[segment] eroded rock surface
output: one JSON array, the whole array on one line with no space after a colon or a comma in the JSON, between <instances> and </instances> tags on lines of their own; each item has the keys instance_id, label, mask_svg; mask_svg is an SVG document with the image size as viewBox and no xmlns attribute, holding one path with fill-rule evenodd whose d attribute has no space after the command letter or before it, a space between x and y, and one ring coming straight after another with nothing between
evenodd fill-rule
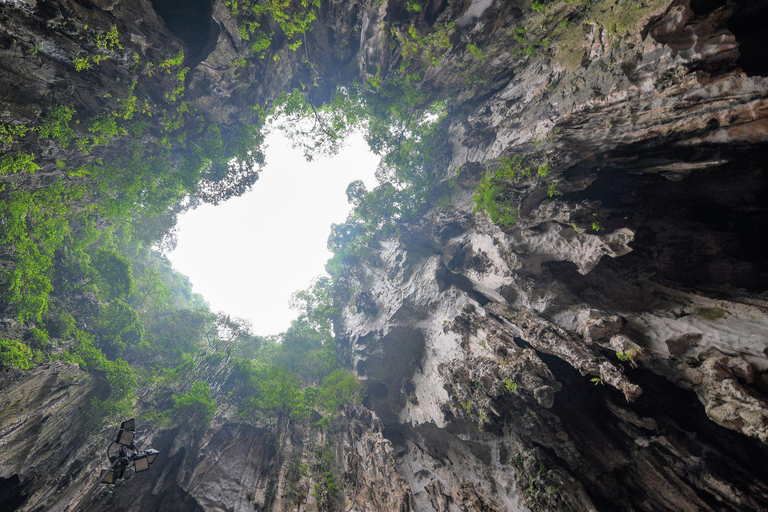
<instances>
[{"instance_id":1,"label":"eroded rock surface","mask_svg":"<svg viewBox=\"0 0 768 512\"><path fill-rule=\"evenodd\" d=\"M411 496L407 485L396 471L391 443L381 435L382 423L373 413L363 408L351 409L324 429L310 425L297 426L286 418L260 424L242 420L235 410L222 410L208 429L191 422L170 430L142 430L139 434L143 446L151 446L163 453L152 466L152 476L148 478L129 472L124 483L115 488L99 485L97 477L105 462L105 450L115 431L112 427L96 432L87 413L96 389L94 380L73 364L56 364L47 368L41 367L21 375L4 372L0 406L0 437L3 449L0 458L0 495L4 508L24 510L184 510L236 510L333 509L339 506L356 510L411 510ZM344 496L343 500L316 492L314 485L323 479L325 470L333 473Z\"/></svg>"},{"instance_id":2,"label":"eroded rock surface","mask_svg":"<svg viewBox=\"0 0 768 512\"><path fill-rule=\"evenodd\" d=\"M740 7L681 3L660 6L637 34L623 39L584 25L590 44L581 66L571 73L547 59L534 59L455 120L449 132L453 155L445 176L460 168L459 184L472 185L483 168L476 165L514 150L550 162L561 197L548 197L546 184L536 179L518 180L519 221L502 230L474 214L467 190L453 191L450 208L435 211L396 240L384 240L357 277L363 291L370 294L376 308L347 310L343 326L350 361L369 385L387 399L372 394L367 404L383 418L419 510L541 509L562 510L759 510L766 507L765 454L766 401L765 396L766 346L765 259L747 248L767 217L756 195L767 185L761 159L766 150L766 80L738 67L740 35L729 31L729 19ZM373 371L383 361L402 373ZM392 361L406 344L414 349L396 363Z\"/></svg>"},{"instance_id":3,"label":"eroded rock surface","mask_svg":"<svg viewBox=\"0 0 768 512\"><path fill-rule=\"evenodd\" d=\"M289 423L251 424L223 407L207 431L161 430L145 435L163 453L152 479L132 477L112 492L91 488L106 432L90 435L79 413L95 392L89 378L68 364L3 375L0 408L0 498L24 510L315 510L325 505L313 492L316 451L328 450L343 478L341 498L332 505L343 510L765 510L768 506L768 321L767 210L768 81L759 43L766 32L749 21L765 11L765 2L650 1L628 28L605 12L628 8L619 1L592 2L587 18L574 15L574 5L560 2L528 25L536 37L552 36L552 46L524 53L514 35L528 3L478 0L427 2L417 20L426 25L456 21L455 44L474 43L486 49L487 60L479 67L454 52L425 74L428 86L452 97L439 188L451 188L450 202L377 244L350 276L355 289L338 328L345 361L366 382L367 401L328 432ZM212 3L210 38L191 47L165 26L148 1L95 2L4 2L0 76L4 98L2 120L35 120L49 101L103 107L105 93L124 94L125 83L102 83L96 73L77 74L71 69L86 22L103 30L118 22L122 33L131 33L129 51L160 60L183 48L196 56L188 87L189 101L225 124L302 79L301 54L279 49L280 64L271 58L234 66L246 48L222 0ZM383 22L408 16L398 3L325 2L306 52L324 76L321 97L338 85L398 67ZM511 200L520 212L517 224L501 229L473 210L471 192L484 172L511 154L548 164L549 174L518 179ZM41 148L41 172L23 178L30 189L65 177L53 161L72 157ZM107 63L109 74L127 77L128 59ZM69 13L80 21L60 29Z\"/></svg>"}]
</instances>

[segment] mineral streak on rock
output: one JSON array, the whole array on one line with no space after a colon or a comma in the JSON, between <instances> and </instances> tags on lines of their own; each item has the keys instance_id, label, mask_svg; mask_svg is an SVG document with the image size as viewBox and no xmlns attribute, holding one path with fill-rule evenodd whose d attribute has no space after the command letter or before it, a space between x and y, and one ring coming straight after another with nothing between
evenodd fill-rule
<instances>
[{"instance_id":1,"label":"mineral streak on rock","mask_svg":"<svg viewBox=\"0 0 768 512\"><path fill-rule=\"evenodd\" d=\"M768 510L768 269L766 260L768 121L768 83L764 49L767 3L692 0L632 2L602 0L583 5L554 1L546 14L531 12L528 1L424 1L416 17L426 26L456 22L455 47L470 42L484 48L487 60L471 81L463 52L453 51L424 75L428 89L451 97L441 187L455 177L450 208L433 208L422 220L403 226L401 237L380 240L354 273L354 290L337 329L344 362L356 371L367 387L367 399L332 430L282 421L249 424L224 407L207 430L158 429L145 440L162 451L151 478L130 478L112 491L91 488L108 431L91 433L82 412L96 392L88 376L71 364L54 364L25 373L0 369L0 503L23 510L318 510L321 500L311 492L317 477L300 470L316 450L328 450L342 471L340 507L344 510L551 510L736 510ZM243 67L233 64L248 51L223 0L215 0L206 11L205 32L193 37L167 19L169 3L140 0L86 1L14 1L0 2L0 121L33 122L49 104L72 102L80 109L99 109L126 91L132 54L160 60L184 48L192 57L187 100L223 124L241 122L251 108L304 80L306 55L322 78L317 99L326 99L336 87L397 69L386 24L408 14L398 2L324 1L303 53L278 48L279 59L249 59ZM549 162L545 179L520 179L511 194L520 218L503 229L473 210L472 192L485 170L514 153ZM92 72L76 73L71 61L85 44L79 38L90 26L104 31L114 24L123 35L127 54ZM44 145L34 148L42 169L33 175L4 177L28 189L71 178L53 162L98 159ZM513 50L521 18L537 39L533 55ZM142 83L147 96L169 88L167 75L159 74ZM102 156L125 149L117 143Z\"/></svg>"}]
</instances>

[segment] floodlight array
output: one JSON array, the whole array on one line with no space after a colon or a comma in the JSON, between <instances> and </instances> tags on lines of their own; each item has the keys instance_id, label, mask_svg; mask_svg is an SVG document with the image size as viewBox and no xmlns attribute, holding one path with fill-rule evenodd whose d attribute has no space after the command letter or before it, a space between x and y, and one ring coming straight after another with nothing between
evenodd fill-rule
<instances>
[{"instance_id":1,"label":"floodlight array","mask_svg":"<svg viewBox=\"0 0 768 512\"><path fill-rule=\"evenodd\" d=\"M130 419L121 423L119 431L115 440L107 449L107 457L110 463L110 468L101 470L101 478L100 483L109 484L115 484L124 477L125 472L132 464L136 473L146 471L155 460L160 452L151 448L144 451L139 451L134 443L135 433L135 419ZM110 455L110 449L114 444L118 444L118 453L115 455Z\"/></svg>"}]
</instances>

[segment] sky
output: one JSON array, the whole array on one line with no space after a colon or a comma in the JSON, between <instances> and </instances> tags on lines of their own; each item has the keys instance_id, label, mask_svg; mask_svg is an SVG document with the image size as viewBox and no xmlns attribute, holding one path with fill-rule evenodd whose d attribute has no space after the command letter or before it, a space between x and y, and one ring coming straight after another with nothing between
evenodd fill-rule
<instances>
[{"instance_id":1,"label":"sky","mask_svg":"<svg viewBox=\"0 0 768 512\"><path fill-rule=\"evenodd\" d=\"M345 192L349 182L362 179L370 191L376 184L374 174L378 161L360 135L351 137L346 146L334 157L318 157L312 162L306 162L300 150L295 150L279 131L275 130L266 138L266 165L250 192L216 206L204 205L182 215L178 221L178 245L168 256L175 269L189 277L194 291L202 295L213 310L250 320L256 335L276 334L285 330L298 313L287 306L293 292L307 288L315 277L325 274L324 265L331 255L326 246L331 224L345 221L350 209Z\"/></svg>"}]
</instances>

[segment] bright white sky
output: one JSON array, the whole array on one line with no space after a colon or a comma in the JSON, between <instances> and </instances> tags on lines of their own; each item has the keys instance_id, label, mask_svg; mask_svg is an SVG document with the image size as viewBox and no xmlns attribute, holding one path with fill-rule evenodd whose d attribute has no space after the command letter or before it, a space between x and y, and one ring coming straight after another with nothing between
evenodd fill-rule
<instances>
[{"instance_id":1,"label":"bright white sky","mask_svg":"<svg viewBox=\"0 0 768 512\"><path fill-rule=\"evenodd\" d=\"M350 211L345 192L348 184L357 179L363 180L370 191L376 184L374 174L379 158L372 154L361 136L352 137L345 148L334 158L321 157L306 163L300 151L293 149L285 137L276 130L267 137L266 166L251 191L217 206L205 205L186 213L178 219L178 247L168 256L175 268L190 278L194 291L201 294L214 310L251 320L254 334L276 334L285 330L298 314L287 306L293 292L307 288L313 278L325 273L324 266L331 254L326 246L331 224L344 221Z\"/></svg>"}]
</instances>

